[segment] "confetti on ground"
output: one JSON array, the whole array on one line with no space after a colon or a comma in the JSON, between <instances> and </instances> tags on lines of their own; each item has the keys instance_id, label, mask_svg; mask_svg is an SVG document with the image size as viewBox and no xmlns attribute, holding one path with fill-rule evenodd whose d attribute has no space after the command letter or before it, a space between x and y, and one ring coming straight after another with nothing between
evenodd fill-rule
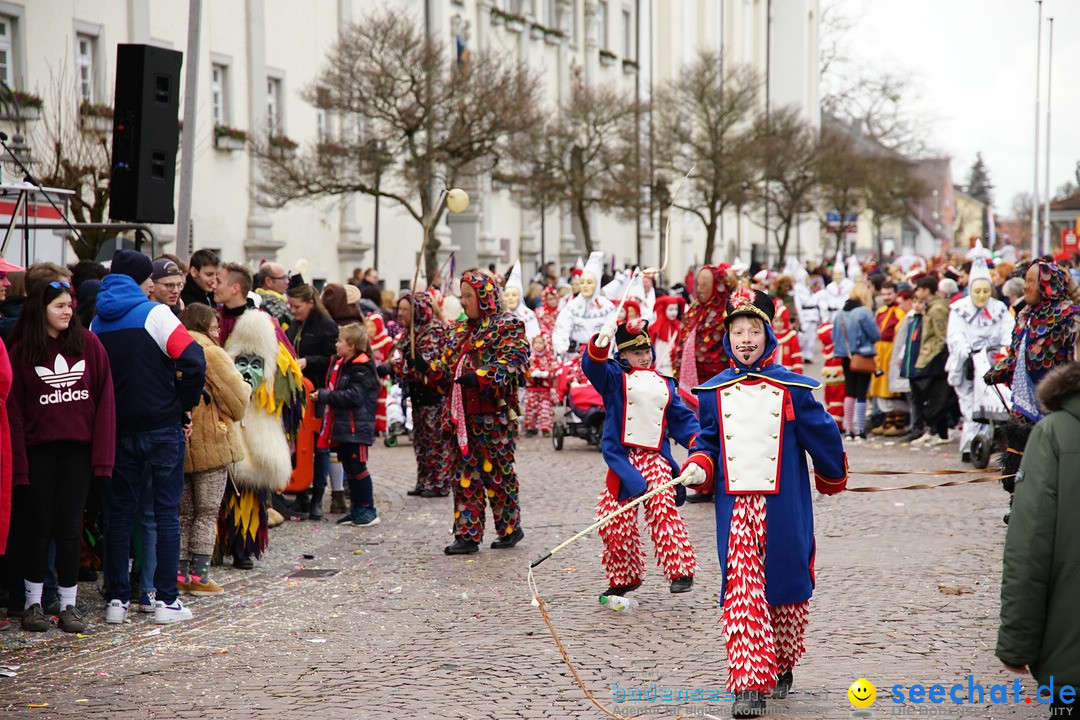
<instances>
[{"instance_id":1,"label":"confetti on ground","mask_svg":"<svg viewBox=\"0 0 1080 720\"><path fill-rule=\"evenodd\" d=\"M140 637L148 637L158 635L161 633L161 628L155 628L151 630L140 634Z\"/></svg>"},{"instance_id":2,"label":"confetti on ground","mask_svg":"<svg viewBox=\"0 0 1080 720\"><path fill-rule=\"evenodd\" d=\"M83 698L81 699L77 699L73 702L78 703L89 703L89 699Z\"/></svg>"},{"instance_id":3,"label":"confetti on ground","mask_svg":"<svg viewBox=\"0 0 1080 720\"><path fill-rule=\"evenodd\" d=\"M403 589L401 585L396 587L389 590L389 594L397 594L401 593Z\"/></svg>"},{"instance_id":4,"label":"confetti on ground","mask_svg":"<svg viewBox=\"0 0 1080 720\"><path fill-rule=\"evenodd\" d=\"M44 702L42 703L32 703L28 704L28 708L44 708L49 707L49 702Z\"/></svg>"},{"instance_id":5,"label":"confetti on ground","mask_svg":"<svg viewBox=\"0 0 1080 720\"><path fill-rule=\"evenodd\" d=\"M309 638L305 641L312 643L319 644L324 643L327 641L323 638Z\"/></svg>"}]
</instances>

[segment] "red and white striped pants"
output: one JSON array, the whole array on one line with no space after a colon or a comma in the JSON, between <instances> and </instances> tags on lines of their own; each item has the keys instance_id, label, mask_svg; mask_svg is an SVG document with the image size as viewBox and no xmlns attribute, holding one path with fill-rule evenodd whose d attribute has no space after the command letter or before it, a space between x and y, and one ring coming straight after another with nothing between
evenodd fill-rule
<instances>
[{"instance_id":1,"label":"red and white striped pants","mask_svg":"<svg viewBox=\"0 0 1080 720\"><path fill-rule=\"evenodd\" d=\"M675 505L675 489L672 488L644 502L644 517L654 544L657 561L669 581L677 577L693 577L697 568L696 558L683 521ZM598 529L604 544L601 560L611 586L622 587L641 582L645 573L645 554L640 535L636 508L623 514ZM645 477L648 491L671 480L671 467L658 452L630 449L629 460ZM605 487L598 498L597 519L602 518L615 511L622 505Z\"/></svg>"},{"instance_id":2,"label":"red and white striped pants","mask_svg":"<svg viewBox=\"0 0 1080 720\"><path fill-rule=\"evenodd\" d=\"M541 387L528 387L525 394L524 423L524 430L552 431L554 416L554 408L553 389Z\"/></svg>"},{"instance_id":3,"label":"red and white striped pants","mask_svg":"<svg viewBox=\"0 0 1080 720\"><path fill-rule=\"evenodd\" d=\"M727 689L733 692L748 690L770 692L775 687L777 675L792 669L805 651L804 636L809 614L809 601L770 607L765 594L766 508L764 495L742 495L735 498L728 539L728 555L723 612L726 648L729 669Z\"/></svg>"}]
</instances>

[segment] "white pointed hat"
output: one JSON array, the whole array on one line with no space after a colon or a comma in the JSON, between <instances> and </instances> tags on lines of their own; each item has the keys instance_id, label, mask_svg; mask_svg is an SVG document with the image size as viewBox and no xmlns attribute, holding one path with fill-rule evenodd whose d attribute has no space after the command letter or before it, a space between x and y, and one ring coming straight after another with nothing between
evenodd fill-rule
<instances>
[{"instance_id":1,"label":"white pointed hat","mask_svg":"<svg viewBox=\"0 0 1080 720\"><path fill-rule=\"evenodd\" d=\"M984 280L992 284L993 283L985 257L981 255L978 255L972 259L972 265L969 275L968 288L977 280Z\"/></svg>"},{"instance_id":2,"label":"white pointed hat","mask_svg":"<svg viewBox=\"0 0 1080 720\"><path fill-rule=\"evenodd\" d=\"M729 270L736 275L741 275L750 268L740 257L736 257Z\"/></svg>"},{"instance_id":3,"label":"white pointed hat","mask_svg":"<svg viewBox=\"0 0 1080 720\"><path fill-rule=\"evenodd\" d=\"M604 285L601 289L602 294L606 297L616 302L620 300L625 289L626 283L628 279L628 271L617 271L611 281Z\"/></svg>"},{"instance_id":4,"label":"white pointed hat","mask_svg":"<svg viewBox=\"0 0 1080 720\"><path fill-rule=\"evenodd\" d=\"M862 275L862 269L860 264L856 255L851 255L847 261L847 277L853 280L858 280Z\"/></svg>"},{"instance_id":5,"label":"white pointed hat","mask_svg":"<svg viewBox=\"0 0 1080 720\"><path fill-rule=\"evenodd\" d=\"M512 288L516 288L521 296L524 297L524 290L522 282L522 272L520 260L518 260L512 268L508 278L504 287L507 289Z\"/></svg>"},{"instance_id":6,"label":"white pointed hat","mask_svg":"<svg viewBox=\"0 0 1080 720\"><path fill-rule=\"evenodd\" d=\"M575 269L584 269L584 264L583 260L581 256L578 256L575 265Z\"/></svg>"},{"instance_id":7,"label":"white pointed hat","mask_svg":"<svg viewBox=\"0 0 1080 720\"><path fill-rule=\"evenodd\" d=\"M601 251L593 251L590 255L588 260L584 267L583 271L591 274L598 285L603 278L604 258L604 253Z\"/></svg>"},{"instance_id":8,"label":"white pointed hat","mask_svg":"<svg viewBox=\"0 0 1080 720\"><path fill-rule=\"evenodd\" d=\"M627 294L627 298L636 298L640 300L644 300L646 296L643 280L643 276L639 267L635 267L632 273L632 279L630 283L630 288Z\"/></svg>"},{"instance_id":9,"label":"white pointed hat","mask_svg":"<svg viewBox=\"0 0 1080 720\"><path fill-rule=\"evenodd\" d=\"M845 279L846 275L844 262L842 254L838 252L832 269L833 281L839 281Z\"/></svg>"}]
</instances>

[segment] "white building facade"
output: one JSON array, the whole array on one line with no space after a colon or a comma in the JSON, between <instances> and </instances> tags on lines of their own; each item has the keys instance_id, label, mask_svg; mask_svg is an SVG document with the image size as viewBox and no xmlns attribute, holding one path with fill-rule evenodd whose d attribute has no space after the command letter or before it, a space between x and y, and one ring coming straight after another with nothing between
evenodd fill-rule
<instances>
[{"instance_id":1,"label":"white building facade","mask_svg":"<svg viewBox=\"0 0 1080 720\"><path fill-rule=\"evenodd\" d=\"M378 268L388 290L409 285L423 234L418 223L384 199L376 233L374 200L368 196L324 198L271 210L258 204L253 189L259 178L258 163L245 146L214 137L217 125L255 132L270 128L300 143L314 143L337 124L301 98L299 92L317 76L341 28L382 7L400 7L450 48L460 34L472 49L502 48L534 68L542 78L545 96L553 109L568 99L572 83L613 84L646 99L704 48L721 51L728 62L749 63L767 80L769 106L795 105L812 124L819 125L818 66L819 0L333 0L298 3L281 0L203 1L201 22L197 113L193 136L192 249L212 248L228 259L255 263L272 258L293 269L302 258L312 279L335 281L374 263L374 241L379 238ZM112 105L117 43L142 43L186 51L189 3L183 0L0 0L0 63L0 77L10 86L45 98L44 115L54 97ZM469 191L473 203L465 213L448 216L437 230L443 253L455 252L458 268L493 263L502 271L520 256L527 275L545 260L568 266L584 251L568 212L556 206L543 213L520 205L515 193L482 177ZM598 214L594 219L596 245L621 265L660 263L656 219L644 217L638 225ZM668 278L679 278L704 252L704 229L695 217L673 212ZM733 260L736 250L748 261L752 247L764 248L764 234L747 210L739 218L734 211L726 215L715 261ZM819 257L817 221L809 219L797 229L799 255L806 259ZM158 226L157 233L169 250L176 234L175 226ZM55 89L60 77L71 79L70 88Z\"/></svg>"}]
</instances>

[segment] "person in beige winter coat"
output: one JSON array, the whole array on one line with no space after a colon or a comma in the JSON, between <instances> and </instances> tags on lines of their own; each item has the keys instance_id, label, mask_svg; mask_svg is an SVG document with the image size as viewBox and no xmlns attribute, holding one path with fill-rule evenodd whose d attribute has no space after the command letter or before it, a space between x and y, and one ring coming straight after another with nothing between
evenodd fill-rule
<instances>
[{"instance_id":1,"label":"person in beige winter coat","mask_svg":"<svg viewBox=\"0 0 1080 720\"><path fill-rule=\"evenodd\" d=\"M208 577L211 554L215 543L218 512L227 480L227 466L245 458L236 423L243 418L252 390L225 351L217 345L219 325L217 314L208 306L193 303L181 313L180 320L203 349L206 359L206 381L202 401L192 412L192 431L185 456L185 483L179 506L181 533L179 574L183 580L178 580L180 591L194 596L210 596L223 594L223 589Z\"/></svg>"}]
</instances>

